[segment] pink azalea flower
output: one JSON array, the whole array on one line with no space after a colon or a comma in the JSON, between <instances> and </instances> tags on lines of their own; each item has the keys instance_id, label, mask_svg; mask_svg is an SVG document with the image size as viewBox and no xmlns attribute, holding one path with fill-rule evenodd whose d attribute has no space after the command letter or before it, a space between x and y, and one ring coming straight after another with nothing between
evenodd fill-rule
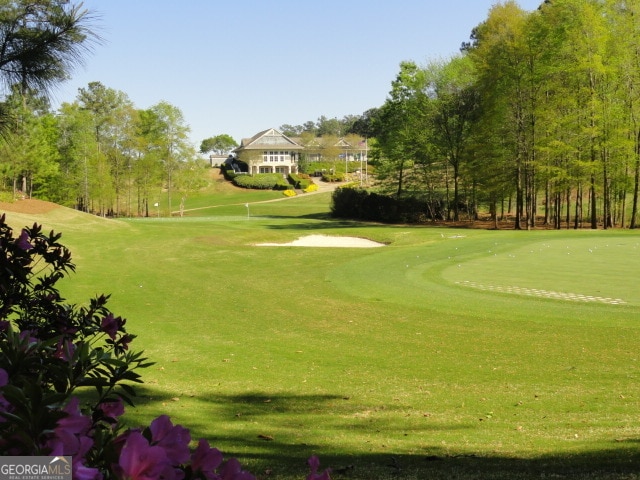
<instances>
[{"instance_id":1,"label":"pink azalea flower","mask_svg":"<svg viewBox=\"0 0 640 480\"><path fill-rule=\"evenodd\" d=\"M146 438L138 431L132 431L128 436L125 444L121 452L119 460L120 474L119 478L129 480L156 480L161 478L167 480L178 480L177 473L170 463L168 458L164 449L160 447L150 445Z\"/></svg>"},{"instance_id":2,"label":"pink azalea flower","mask_svg":"<svg viewBox=\"0 0 640 480\"><path fill-rule=\"evenodd\" d=\"M33 248L33 245L29 242L30 238L29 233L24 229L23 229L20 235L15 241L16 246L21 249L25 251L26 251Z\"/></svg>"},{"instance_id":3,"label":"pink azalea flower","mask_svg":"<svg viewBox=\"0 0 640 480\"><path fill-rule=\"evenodd\" d=\"M135 336L128 334L124 334L126 335L122 335L117 343L116 348L118 348L124 351L124 350L128 350L129 345L131 342L135 337Z\"/></svg>"},{"instance_id":4,"label":"pink azalea flower","mask_svg":"<svg viewBox=\"0 0 640 480\"><path fill-rule=\"evenodd\" d=\"M122 320L121 317L116 317L111 313L110 313L102 319L101 326L102 331L108 334L111 339L115 340L118 331L122 324Z\"/></svg>"},{"instance_id":5,"label":"pink azalea flower","mask_svg":"<svg viewBox=\"0 0 640 480\"><path fill-rule=\"evenodd\" d=\"M124 414L125 409L122 399L118 397L116 400L111 400L103 402L99 405L100 409L106 417L116 419L120 416Z\"/></svg>"},{"instance_id":6,"label":"pink azalea flower","mask_svg":"<svg viewBox=\"0 0 640 480\"><path fill-rule=\"evenodd\" d=\"M213 480L218 478L215 471L221 464L223 459L222 453L215 448L211 448L206 439L200 439L198 445L191 458L191 465L193 473L200 473L207 479Z\"/></svg>"},{"instance_id":7,"label":"pink azalea flower","mask_svg":"<svg viewBox=\"0 0 640 480\"><path fill-rule=\"evenodd\" d=\"M91 426L91 420L89 417L82 415L79 406L79 397L71 397L66 406L61 410L68 415L57 421L57 428L62 429L70 433L79 435L88 432Z\"/></svg>"},{"instance_id":8,"label":"pink azalea flower","mask_svg":"<svg viewBox=\"0 0 640 480\"><path fill-rule=\"evenodd\" d=\"M164 449L168 457L173 465L178 465L186 463L190 459L189 443L191 439L189 430L179 425L174 426L167 415L163 415L152 421L149 428L152 435L151 443Z\"/></svg>"},{"instance_id":9,"label":"pink azalea flower","mask_svg":"<svg viewBox=\"0 0 640 480\"><path fill-rule=\"evenodd\" d=\"M60 340L56 347L56 351L54 355L55 357L63 360L67 362L70 362L76 349L76 345L72 341L68 339Z\"/></svg>"},{"instance_id":10,"label":"pink azalea flower","mask_svg":"<svg viewBox=\"0 0 640 480\"><path fill-rule=\"evenodd\" d=\"M79 461L73 461L72 468L72 478L75 480L103 480L103 476L101 472L96 468L89 467L85 466L83 462Z\"/></svg>"},{"instance_id":11,"label":"pink azalea flower","mask_svg":"<svg viewBox=\"0 0 640 480\"><path fill-rule=\"evenodd\" d=\"M71 397L67 405L63 409L67 416L58 420L58 428L62 428L72 433L80 435L81 434L87 433L91 426L91 420L89 417L82 415L79 406L79 397Z\"/></svg>"},{"instance_id":12,"label":"pink azalea flower","mask_svg":"<svg viewBox=\"0 0 640 480\"><path fill-rule=\"evenodd\" d=\"M3 395L0 394L0 412L8 412L12 405L5 399ZM0 368L0 388L6 386L8 383L9 377L8 373L4 369ZM5 418L0 415L0 423L5 422Z\"/></svg>"},{"instance_id":13,"label":"pink azalea flower","mask_svg":"<svg viewBox=\"0 0 640 480\"><path fill-rule=\"evenodd\" d=\"M312 472L307 476L306 480L331 480L329 474L330 476L330 469L326 469L322 474L317 473L319 468L320 464L319 458L314 455L308 459L308 463Z\"/></svg>"},{"instance_id":14,"label":"pink azalea flower","mask_svg":"<svg viewBox=\"0 0 640 480\"><path fill-rule=\"evenodd\" d=\"M141 429L127 429L115 438L112 443L112 447L116 456L119 457L123 448L127 441L129 436L135 431L136 432L141 433Z\"/></svg>"},{"instance_id":15,"label":"pink azalea flower","mask_svg":"<svg viewBox=\"0 0 640 480\"><path fill-rule=\"evenodd\" d=\"M84 465L84 458L94 444L93 439L89 436L89 432L92 426L92 421L90 417L81 414L79 407L79 399L73 396L63 410L68 415L58 420L57 425L53 432L53 437L48 440L46 445L50 451L49 455L71 455L73 458L72 469L73 467L73 478L83 480L99 480L103 477L97 469L89 468Z\"/></svg>"},{"instance_id":16,"label":"pink azalea flower","mask_svg":"<svg viewBox=\"0 0 640 480\"><path fill-rule=\"evenodd\" d=\"M238 460L234 458L230 458L220 469L220 480L256 480L254 476L251 474L242 470L241 466Z\"/></svg>"},{"instance_id":17,"label":"pink azalea flower","mask_svg":"<svg viewBox=\"0 0 640 480\"><path fill-rule=\"evenodd\" d=\"M33 337L33 332L29 330L24 330L20 332L19 336L20 340L22 340L27 339L29 344L37 343L38 339L34 336Z\"/></svg>"},{"instance_id":18,"label":"pink azalea flower","mask_svg":"<svg viewBox=\"0 0 640 480\"><path fill-rule=\"evenodd\" d=\"M47 445L51 451L51 455L70 455L74 456L74 461L81 461L93 445L93 441L88 435L90 429L92 425L92 419L81 414L79 407L79 399L73 396L63 410L68 415L58 420L58 421L52 437L47 441Z\"/></svg>"}]
</instances>

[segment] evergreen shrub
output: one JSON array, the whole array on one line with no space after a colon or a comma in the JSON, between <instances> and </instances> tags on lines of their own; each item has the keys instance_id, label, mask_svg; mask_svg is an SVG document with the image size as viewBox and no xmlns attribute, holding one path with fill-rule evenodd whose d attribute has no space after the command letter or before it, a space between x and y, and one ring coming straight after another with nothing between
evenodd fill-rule
<instances>
[{"instance_id":1,"label":"evergreen shrub","mask_svg":"<svg viewBox=\"0 0 640 480\"><path fill-rule=\"evenodd\" d=\"M388 223L423 223L428 220L441 220L442 207L438 204L433 204L415 197L409 197L400 199L359 188L347 188L343 187L335 190L332 196L331 213L334 217Z\"/></svg>"},{"instance_id":2,"label":"evergreen shrub","mask_svg":"<svg viewBox=\"0 0 640 480\"><path fill-rule=\"evenodd\" d=\"M275 190L285 190L291 187L289 184L282 176L282 174L272 173L267 173L265 174L243 175L236 175L233 179L234 184L240 187L251 189L261 189L266 190L270 189Z\"/></svg>"},{"instance_id":3,"label":"evergreen shrub","mask_svg":"<svg viewBox=\"0 0 640 480\"><path fill-rule=\"evenodd\" d=\"M295 187L293 188L304 190L314 183L309 176L305 174L289 174L289 182Z\"/></svg>"}]
</instances>

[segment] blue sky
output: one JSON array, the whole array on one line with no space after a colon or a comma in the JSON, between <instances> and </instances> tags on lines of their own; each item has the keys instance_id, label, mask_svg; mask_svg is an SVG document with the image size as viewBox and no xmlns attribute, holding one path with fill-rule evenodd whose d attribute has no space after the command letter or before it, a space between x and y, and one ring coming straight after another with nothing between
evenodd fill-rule
<instances>
[{"instance_id":1,"label":"blue sky","mask_svg":"<svg viewBox=\"0 0 640 480\"><path fill-rule=\"evenodd\" d=\"M485 19L495 0L182 0L84 0L83 5L99 17L96 22L103 40L86 59L84 66L77 68L70 79L54 92L54 106L75 100L78 90L94 80L127 94L137 109L146 109L164 100L180 109L191 132L191 140L197 149L204 138L229 133L237 142L262 130L286 124L297 125L316 120L323 115L329 118L356 115L383 104L402 61L411 60L421 65L456 54L462 42L468 41L471 30ZM518 0L524 10L535 10L543 0Z\"/></svg>"}]
</instances>

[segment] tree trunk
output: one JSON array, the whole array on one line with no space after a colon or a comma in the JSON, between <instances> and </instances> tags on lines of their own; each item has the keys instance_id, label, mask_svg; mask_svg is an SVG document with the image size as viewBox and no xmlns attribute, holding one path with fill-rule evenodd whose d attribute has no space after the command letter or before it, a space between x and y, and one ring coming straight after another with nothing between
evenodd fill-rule
<instances>
[{"instance_id":1,"label":"tree trunk","mask_svg":"<svg viewBox=\"0 0 640 480\"><path fill-rule=\"evenodd\" d=\"M517 160L516 179L516 208L515 225L515 229L519 230L522 229L521 223L521 219L523 215L523 200L522 175L520 161L520 159Z\"/></svg>"},{"instance_id":2,"label":"tree trunk","mask_svg":"<svg viewBox=\"0 0 640 480\"><path fill-rule=\"evenodd\" d=\"M634 187L634 190L632 204L632 210L629 228L631 229L635 229L637 220L638 208L638 200L640 188L640 130L636 136L635 155Z\"/></svg>"},{"instance_id":3,"label":"tree trunk","mask_svg":"<svg viewBox=\"0 0 640 480\"><path fill-rule=\"evenodd\" d=\"M604 229L612 228L612 202L611 195L610 180L608 177L608 168L606 156L606 150L602 152L603 174L603 225Z\"/></svg>"},{"instance_id":4,"label":"tree trunk","mask_svg":"<svg viewBox=\"0 0 640 480\"><path fill-rule=\"evenodd\" d=\"M554 208L553 217L553 226L556 230L560 230L561 224L560 222L562 218L562 197L560 196L560 192L556 192L556 193L553 197L553 210Z\"/></svg>"},{"instance_id":5,"label":"tree trunk","mask_svg":"<svg viewBox=\"0 0 640 480\"><path fill-rule=\"evenodd\" d=\"M597 229L597 213L596 190L596 179L594 174L592 173L590 183L591 181L590 192L590 215L591 229Z\"/></svg>"},{"instance_id":6,"label":"tree trunk","mask_svg":"<svg viewBox=\"0 0 640 480\"><path fill-rule=\"evenodd\" d=\"M565 218L566 228L568 229L570 228L571 202L571 188L567 186L566 193L566 214Z\"/></svg>"},{"instance_id":7,"label":"tree trunk","mask_svg":"<svg viewBox=\"0 0 640 480\"><path fill-rule=\"evenodd\" d=\"M550 209L549 209L551 198L550 187L550 183L548 180L545 185L545 211L543 224L547 226L550 222Z\"/></svg>"},{"instance_id":8,"label":"tree trunk","mask_svg":"<svg viewBox=\"0 0 640 480\"><path fill-rule=\"evenodd\" d=\"M454 214L454 221L459 221L459 186L458 169L456 165L453 166L454 182L454 206L453 210Z\"/></svg>"},{"instance_id":9,"label":"tree trunk","mask_svg":"<svg viewBox=\"0 0 640 480\"><path fill-rule=\"evenodd\" d=\"M403 191L403 185L404 165L404 161L401 161L399 166L398 175L398 185L397 193L396 195L399 199Z\"/></svg>"}]
</instances>

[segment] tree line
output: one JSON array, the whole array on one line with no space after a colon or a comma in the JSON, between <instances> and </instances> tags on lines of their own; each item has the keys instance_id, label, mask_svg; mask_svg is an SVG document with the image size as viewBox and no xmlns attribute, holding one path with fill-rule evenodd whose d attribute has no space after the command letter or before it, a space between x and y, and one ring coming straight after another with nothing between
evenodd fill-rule
<instances>
[{"instance_id":1,"label":"tree line","mask_svg":"<svg viewBox=\"0 0 640 480\"><path fill-rule=\"evenodd\" d=\"M366 122L366 115L351 115L344 115L341 119L335 118L328 118L322 114L316 121L308 121L300 125L283 124L279 128L284 135L291 137L324 137L328 136L339 137L344 137L350 135L357 136L355 135L365 136L367 123Z\"/></svg>"},{"instance_id":2,"label":"tree line","mask_svg":"<svg viewBox=\"0 0 640 480\"><path fill-rule=\"evenodd\" d=\"M372 122L373 155L379 165L377 171L387 189L397 196L416 195L440 201L447 206L447 218L457 221L463 214L477 218L479 206L485 205L495 221L511 212L516 228L530 228L541 222L556 227L636 227L640 173L640 3L622 0L547 0L534 12L525 12L513 0L497 4L489 12L487 19L474 29L469 42L463 44L459 56L422 66L410 61L402 63L385 104L375 111Z\"/></svg>"},{"instance_id":3,"label":"tree line","mask_svg":"<svg viewBox=\"0 0 640 480\"><path fill-rule=\"evenodd\" d=\"M478 217L485 209L495 221L510 217L518 228L530 228L542 223L556 227L637 227L640 186L640 4L626 0L545 0L536 11L527 12L510 0L495 5L454 57L421 65L411 61L402 62L384 104L357 116L330 119L323 116L302 125L281 125L284 134L301 138L337 138L355 134L368 139L369 159L375 163L379 190L400 198L414 196L441 207L450 221ZM29 72L37 70L25 60L19 67L8 62L22 60L0 57L0 73L12 88L0 105L2 125L0 180L3 189L34 196L95 213L148 215L150 207L163 200L171 210L191 190L202 184L204 166L186 140L189 129L179 109L163 101L147 110L137 110L125 94L95 82L80 90L76 100L51 113L43 91L48 78L60 80L67 71L61 63L39 82L29 80ZM60 46L84 48L92 33L86 24L87 14L74 8L79 31ZM236 142L225 134L202 141L201 152L223 150ZM48 8L63 8L67 1L41 2ZM5 16L18 15L22 10L6 8ZM14 37L0 32L0 42ZM33 37L41 33L34 22ZM26 0L8 4L26 6Z\"/></svg>"},{"instance_id":4,"label":"tree line","mask_svg":"<svg viewBox=\"0 0 640 480\"><path fill-rule=\"evenodd\" d=\"M101 42L94 24L95 16L80 3L74 4L64 0L12 0L0 4L0 77L7 88L0 106L0 197L34 196L89 212L105 215L148 215L150 206L162 200L171 211L178 200L183 201L186 193L202 185L205 163L197 158L194 150L187 141L189 129L179 108L162 101L146 110L136 109L126 94L106 87L99 82L93 82L80 90L74 102L63 104L55 113L51 109L47 94L51 87L65 80L95 44Z\"/></svg>"},{"instance_id":5,"label":"tree line","mask_svg":"<svg viewBox=\"0 0 640 480\"><path fill-rule=\"evenodd\" d=\"M20 91L14 88L3 104L10 118L15 119L6 130L0 145L4 159L0 173L4 186L10 188L14 196L36 197L96 214L117 216L149 215L150 207L161 201L171 211L183 202L186 194L203 185L206 163L198 158L188 139L189 129L180 110L164 100L145 110L136 109L125 93L106 87L99 82L92 82L85 88L79 89L77 97L72 103L64 103L55 113L50 110L46 99L32 91Z\"/></svg>"}]
</instances>

